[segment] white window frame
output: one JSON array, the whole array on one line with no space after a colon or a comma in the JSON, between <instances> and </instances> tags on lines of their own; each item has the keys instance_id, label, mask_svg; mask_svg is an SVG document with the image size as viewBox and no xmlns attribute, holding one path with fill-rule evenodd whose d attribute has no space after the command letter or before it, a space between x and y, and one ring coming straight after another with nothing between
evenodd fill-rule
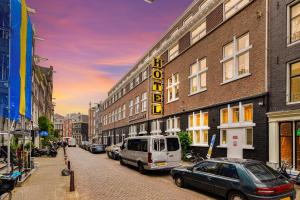
<instances>
[{"instance_id":1,"label":"white window frame","mask_svg":"<svg viewBox=\"0 0 300 200\"><path fill-rule=\"evenodd\" d=\"M147 111L147 92L144 92L142 95L141 104L142 102L142 107L141 112L143 112Z\"/></svg>"},{"instance_id":2,"label":"white window frame","mask_svg":"<svg viewBox=\"0 0 300 200\"><path fill-rule=\"evenodd\" d=\"M177 133L181 131L180 126L180 118L175 116L173 117L171 119L171 117L166 120L166 130L165 132L171 135L177 135ZM178 120L179 121L179 125L178 122Z\"/></svg>"},{"instance_id":3,"label":"white window frame","mask_svg":"<svg viewBox=\"0 0 300 200\"><path fill-rule=\"evenodd\" d=\"M126 104L123 104L122 113L122 119L125 119L126 117Z\"/></svg>"},{"instance_id":4,"label":"white window frame","mask_svg":"<svg viewBox=\"0 0 300 200\"><path fill-rule=\"evenodd\" d=\"M169 49L169 50L168 56L169 54L168 58L170 58L168 60L170 61L177 57L179 54L179 44L177 43Z\"/></svg>"},{"instance_id":5,"label":"white window frame","mask_svg":"<svg viewBox=\"0 0 300 200\"><path fill-rule=\"evenodd\" d=\"M121 120L122 118L122 107L119 107L118 110L118 120Z\"/></svg>"},{"instance_id":6,"label":"white window frame","mask_svg":"<svg viewBox=\"0 0 300 200\"><path fill-rule=\"evenodd\" d=\"M140 96L137 96L135 99L135 114L138 114L140 110Z\"/></svg>"},{"instance_id":7,"label":"white window frame","mask_svg":"<svg viewBox=\"0 0 300 200\"><path fill-rule=\"evenodd\" d=\"M130 100L129 103L129 116L132 116L133 115L134 105L132 104L134 104L133 100Z\"/></svg>"},{"instance_id":8,"label":"white window frame","mask_svg":"<svg viewBox=\"0 0 300 200\"><path fill-rule=\"evenodd\" d=\"M193 18L193 14L189 15L188 18L187 16L183 22L183 25L186 25L191 22Z\"/></svg>"},{"instance_id":9,"label":"white window frame","mask_svg":"<svg viewBox=\"0 0 300 200\"><path fill-rule=\"evenodd\" d=\"M300 59L287 63L287 85L286 92L287 90L286 100L286 104L288 105L299 104L300 102L300 101L291 101L291 73L290 75L291 70L291 66L292 64L300 62Z\"/></svg>"},{"instance_id":10,"label":"white window frame","mask_svg":"<svg viewBox=\"0 0 300 200\"><path fill-rule=\"evenodd\" d=\"M233 16L234 15L240 10L247 6L250 2L250 0L226 0L224 3L224 13L223 11L224 15L223 18L226 19L227 19ZM231 1L237 1L237 3L236 3L227 10L226 9L226 4ZM234 10L230 15L226 15L231 11Z\"/></svg>"},{"instance_id":11,"label":"white window frame","mask_svg":"<svg viewBox=\"0 0 300 200\"><path fill-rule=\"evenodd\" d=\"M291 3L287 6L287 42L288 46L291 45L295 44L300 43L300 39L293 42L291 41L292 37L291 36L292 32L291 34L291 20L292 22L291 15L291 11L293 6L295 6L295 5L300 3L300 1L298 0L295 1Z\"/></svg>"},{"instance_id":12,"label":"white window frame","mask_svg":"<svg viewBox=\"0 0 300 200\"><path fill-rule=\"evenodd\" d=\"M136 125L131 125L129 128L129 136L132 137L136 136L137 134L137 129Z\"/></svg>"},{"instance_id":13,"label":"white window frame","mask_svg":"<svg viewBox=\"0 0 300 200\"><path fill-rule=\"evenodd\" d=\"M207 143L204 142L204 131L208 131L210 129L209 125L204 125L204 114L208 113L208 121L209 119L209 114L208 112L204 112L200 111L201 112L194 112L188 116L188 127L187 131L190 132L192 132L193 138L193 142L191 146L202 146L206 147L208 146L208 140ZM196 140L196 131L200 131L200 143L197 143ZM196 115L199 114L200 114L200 126L197 126L196 123ZM190 115L194 116L193 117L193 126L191 126L190 117ZM208 139L209 141L209 133L208 135Z\"/></svg>"},{"instance_id":14,"label":"white window frame","mask_svg":"<svg viewBox=\"0 0 300 200\"><path fill-rule=\"evenodd\" d=\"M206 21L203 22L197 26L194 30L191 31L190 39L191 43L192 44L196 43L198 41L206 35L207 25L206 26ZM196 32L198 32L198 33L193 36L193 34ZM198 31L199 28L199 32Z\"/></svg>"},{"instance_id":15,"label":"white window frame","mask_svg":"<svg viewBox=\"0 0 300 200\"><path fill-rule=\"evenodd\" d=\"M132 90L134 86L134 84L132 80L130 83L130 88L128 89Z\"/></svg>"},{"instance_id":16,"label":"white window frame","mask_svg":"<svg viewBox=\"0 0 300 200\"><path fill-rule=\"evenodd\" d=\"M221 83L221 85L226 83L231 82L244 77L247 76L251 75L250 72L250 51L252 48L252 44L250 44L250 33L248 32L238 37L234 36L233 41L232 41L227 44L223 46L223 59L219 62L222 64L223 72L223 83ZM248 53L249 59L249 66L248 72L244 73L240 75L238 73L239 68L238 59L241 55ZM227 79L226 81L225 68L225 63L229 61L232 60L233 62L233 76L231 79ZM238 40L242 38L247 35L249 36L249 46L242 49L238 51ZM229 45L232 44L233 46L233 54L230 56L225 57L225 47Z\"/></svg>"},{"instance_id":17,"label":"white window frame","mask_svg":"<svg viewBox=\"0 0 300 200\"><path fill-rule=\"evenodd\" d=\"M190 91L190 95L191 95L202 92L206 90L207 90L207 73L208 69L207 65L207 61L206 57L204 58L203 58L199 61L197 58L197 62L190 66L190 76L188 77L189 79ZM206 86L201 88L201 76L202 74L206 74ZM195 77L197 80L197 90L194 92L192 92L192 81ZM197 65L198 69L199 70L192 74L192 67L195 65ZM203 69L201 69L201 64L205 59L206 67Z\"/></svg>"},{"instance_id":18,"label":"white window frame","mask_svg":"<svg viewBox=\"0 0 300 200\"><path fill-rule=\"evenodd\" d=\"M146 128L146 124L145 123L141 123L143 124L140 124L140 128L139 133L140 135L147 134Z\"/></svg>"},{"instance_id":19,"label":"white window frame","mask_svg":"<svg viewBox=\"0 0 300 200\"><path fill-rule=\"evenodd\" d=\"M148 77L148 70L144 70L142 73L142 81L146 80Z\"/></svg>"},{"instance_id":20,"label":"white window frame","mask_svg":"<svg viewBox=\"0 0 300 200\"><path fill-rule=\"evenodd\" d=\"M155 120L151 122L151 130L150 134L155 135L161 134L162 133L160 125L161 121L157 120Z\"/></svg>"},{"instance_id":21,"label":"white window frame","mask_svg":"<svg viewBox=\"0 0 300 200\"><path fill-rule=\"evenodd\" d=\"M174 101L179 100L179 95L176 99L175 95L176 89L177 86L179 91L179 83L180 85L179 77L179 73L175 73L177 74L172 74L170 78L168 80L168 84L166 90L167 88L167 103L170 103ZM172 94L172 98L170 98L170 91L171 91L173 95ZM175 77L178 76L177 81L176 83L175 81ZM172 80L171 85L170 83L170 79Z\"/></svg>"},{"instance_id":22,"label":"white window frame","mask_svg":"<svg viewBox=\"0 0 300 200\"><path fill-rule=\"evenodd\" d=\"M138 85L140 82L140 77L138 75L135 79L135 85Z\"/></svg>"}]
</instances>

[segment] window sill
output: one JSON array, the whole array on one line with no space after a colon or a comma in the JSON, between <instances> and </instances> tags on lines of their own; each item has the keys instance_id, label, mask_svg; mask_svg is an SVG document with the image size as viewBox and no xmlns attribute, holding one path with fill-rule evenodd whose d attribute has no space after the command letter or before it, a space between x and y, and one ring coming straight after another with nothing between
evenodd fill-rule
<instances>
[{"instance_id":1,"label":"window sill","mask_svg":"<svg viewBox=\"0 0 300 200\"><path fill-rule=\"evenodd\" d=\"M219 146L216 147L219 148L224 148L225 149L226 148L227 150L227 146L223 145L219 145Z\"/></svg>"},{"instance_id":2,"label":"window sill","mask_svg":"<svg viewBox=\"0 0 300 200\"><path fill-rule=\"evenodd\" d=\"M189 146L196 147L209 147L209 145L207 144L192 144Z\"/></svg>"},{"instance_id":3,"label":"window sill","mask_svg":"<svg viewBox=\"0 0 300 200\"><path fill-rule=\"evenodd\" d=\"M300 40L298 40L294 42L289 42L287 45L287 47L291 47L300 43Z\"/></svg>"},{"instance_id":4,"label":"window sill","mask_svg":"<svg viewBox=\"0 0 300 200\"><path fill-rule=\"evenodd\" d=\"M216 127L219 129L227 129L236 128L240 128L255 127L256 125L256 124L252 122L240 122L240 123L224 124L223 124L219 126Z\"/></svg>"},{"instance_id":5,"label":"window sill","mask_svg":"<svg viewBox=\"0 0 300 200\"><path fill-rule=\"evenodd\" d=\"M179 98L172 100L167 102L167 104L172 103L179 100Z\"/></svg>"},{"instance_id":6,"label":"window sill","mask_svg":"<svg viewBox=\"0 0 300 200\"><path fill-rule=\"evenodd\" d=\"M300 101L296 101L298 102L288 102L285 104L290 105L295 105L300 104Z\"/></svg>"},{"instance_id":7,"label":"window sill","mask_svg":"<svg viewBox=\"0 0 300 200\"><path fill-rule=\"evenodd\" d=\"M187 96L192 96L203 92L207 91L207 88L206 88L204 89L203 89L193 93L191 93Z\"/></svg>"},{"instance_id":8,"label":"window sill","mask_svg":"<svg viewBox=\"0 0 300 200\"><path fill-rule=\"evenodd\" d=\"M219 85L224 85L238 80L246 77L251 76L251 73L246 73L246 74L236 77L232 79L223 81L224 82Z\"/></svg>"},{"instance_id":9,"label":"window sill","mask_svg":"<svg viewBox=\"0 0 300 200\"><path fill-rule=\"evenodd\" d=\"M256 149L252 146L243 146L243 149L253 150Z\"/></svg>"}]
</instances>

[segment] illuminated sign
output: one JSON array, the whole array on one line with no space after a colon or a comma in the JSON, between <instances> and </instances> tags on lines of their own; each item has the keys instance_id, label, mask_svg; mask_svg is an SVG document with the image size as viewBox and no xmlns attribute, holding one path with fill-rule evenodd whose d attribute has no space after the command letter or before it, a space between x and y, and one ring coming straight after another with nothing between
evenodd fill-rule
<instances>
[{"instance_id":1,"label":"illuminated sign","mask_svg":"<svg viewBox=\"0 0 300 200\"><path fill-rule=\"evenodd\" d=\"M163 85L162 81L163 77L162 68L162 59L158 58L154 58L153 60L152 67L152 94L151 107L151 111L152 115L162 115L163 113Z\"/></svg>"}]
</instances>

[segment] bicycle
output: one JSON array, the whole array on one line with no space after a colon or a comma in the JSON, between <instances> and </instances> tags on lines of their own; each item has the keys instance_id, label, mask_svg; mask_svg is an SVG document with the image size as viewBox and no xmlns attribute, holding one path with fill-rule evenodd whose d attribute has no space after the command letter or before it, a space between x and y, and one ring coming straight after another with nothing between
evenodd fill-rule
<instances>
[{"instance_id":1,"label":"bicycle","mask_svg":"<svg viewBox=\"0 0 300 200\"><path fill-rule=\"evenodd\" d=\"M299 185L300 183L300 171L296 176L291 173L293 167L295 167L294 165L290 165L287 161L282 161L280 166L277 170L277 171L279 174L279 176L282 176L289 180L289 181L294 183L295 184ZM290 173L287 172L287 169L291 170L290 171Z\"/></svg>"},{"instance_id":2,"label":"bicycle","mask_svg":"<svg viewBox=\"0 0 300 200\"><path fill-rule=\"evenodd\" d=\"M198 163L204 160L206 160L199 154L201 153L195 153L192 149L190 152L185 155L185 158L189 161L193 163Z\"/></svg>"}]
</instances>

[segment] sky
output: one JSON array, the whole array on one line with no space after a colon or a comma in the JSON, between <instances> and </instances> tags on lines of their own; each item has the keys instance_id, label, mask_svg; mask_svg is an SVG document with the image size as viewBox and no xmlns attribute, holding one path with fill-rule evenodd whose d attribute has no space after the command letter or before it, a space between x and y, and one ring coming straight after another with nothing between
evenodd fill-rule
<instances>
[{"instance_id":1,"label":"sky","mask_svg":"<svg viewBox=\"0 0 300 200\"><path fill-rule=\"evenodd\" d=\"M158 41L161 37L190 4L193 0L157 0L153 4L149 4L141 0L52 0L48 1L34 0L27 0L27 5L36 10L36 14L31 15L36 31L38 37L46 39L43 41L37 41L35 53L41 57L49 59L48 61L40 62L39 65L44 66L53 66L55 71L54 78L54 101L56 105L55 112L64 115L68 113L76 112L87 113L89 106L89 102L95 103L99 102L107 97L107 92L130 70L140 57L144 55L154 43Z\"/></svg>"}]
</instances>

